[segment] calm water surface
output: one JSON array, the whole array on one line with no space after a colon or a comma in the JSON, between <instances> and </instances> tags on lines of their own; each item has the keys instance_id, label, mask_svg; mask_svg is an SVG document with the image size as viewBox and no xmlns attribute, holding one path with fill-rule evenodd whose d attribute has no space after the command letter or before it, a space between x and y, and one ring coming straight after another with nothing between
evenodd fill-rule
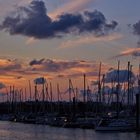
<instances>
[{"instance_id":1,"label":"calm water surface","mask_svg":"<svg viewBox=\"0 0 140 140\"><path fill-rule=\"evenodd\" d=\"M63 128L51 127L43 125L24 124L20 123L6 122L1 122L0 120L0 140L140 140L140 135L139 135L135 133L103 133L95 132L94 130L78 129L71 129Z\"/></svg>"}]
</instances>

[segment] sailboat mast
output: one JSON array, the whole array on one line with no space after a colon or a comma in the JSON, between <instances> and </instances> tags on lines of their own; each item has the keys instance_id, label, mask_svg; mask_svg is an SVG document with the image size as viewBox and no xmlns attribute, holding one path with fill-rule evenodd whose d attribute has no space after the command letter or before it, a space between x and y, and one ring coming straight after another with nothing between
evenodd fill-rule
<instances>
[{"instance_id":1,"label":"sailboat mast","mask_svg":"<svg viewBox=\"0 0 140 140\"><path fill-rule=\"evenodd\" d=\"M51 104L53 99L52 92L52 85L50 81L50 96Z\"/></svg>"},{"instance_id":2,"label":"sailboat mast","mask_svg":"<svg viewBox=\"0 0 140 140\"><path fill-rule=\"evenodd\" d=\"M37 84L35 84L35 103L37 100Z\"/></svg>"},{"instance_id":3,"label":"sailboat mast","mask_svg":"<svg viewBox=\"0 0 140 140\"><path fill-rule=\"evenodd\" d=\"M129 107L130 101L130 62L128 62L128 80L127 78L128 84L128 89L127 102L127 103Z\"/></svg>"},{"instance_id":4,"label":"sailboat mast","mask_svg":"<svg viewBox=\"0 0 140 140\"><path fill-rule=\"evenodd\" d=\"M101 63L100 61L99 69L98 82L98 92L99 98L99 102L101 102Z\"/></svg>"},{"instance_id":5,"label":"sailboat mast","mask_svg":"<svg viewBox=\"0 0 140 140\"><path fill-rule=\"evenodd\" d=\"M84 104L86 101L86 75L84 73L84 89L83 100Z\"/></svg>"},{"instance_id":6,"label":"sailboat mast","mask_svg":"<svg viewBox=\"0 0 140 140\"><path fill-rule=\"evenodd\" d=\"M50 81L50 98L51 108L51 112L53 112L53 98L52 87L52 83Z\"/></svg>"},{"instance_id":7,"label":"sailboat mast","mask_svg":"<svg viewBox=\"0 0 140 140\"><path fill-rule=\"evenodd\" d=\"M69 79L69 102L71 102L71 79Z\"/></svg>"},{"instance_id":8,"label":"sailboat mast","mask_svg":"<svg viewBox=\"0 0 140 140\"><path fill-rule=\"evenodd\" d=\"M57 84L57 98L59 104L60 98L60 93L59 84Z\"/></svg>"},{"instance_id":9,"label":"sailboat mast","mask_svg":"<svg viewBox=\"0 0 140 140\"><path fill-rule=\"evenodd\" d=\"M138 93L140 93L140 65L139 63L139 68L138 81Z\"/></svg>"},{"instance_id":10,"label":"sailboat mast","mask_svg":"<svg viewBox=\"0 0 140 140\"><path fill-rule=\"evenodd\" d=\"M58 111L58 115L60 112L60 93L59 84L57 82L57 103Z\"/></svg>"},{"instance_id":11,"label":"sailboat mast","mask_svg":"<svg viewBox=\"0 0 140 140\"><path fill-rule=\"evenodd\" d=\"M86 114L86 74L84 74L84 87L83 100L83 104L84 104L83 108L83 112L84 118L86 117L85 112Z\"/></svg>"},{"instance_id":12,"label":"sailboat mast","mask_svg":"<svg viewBox=\"0 0 140 140\"><path fill-rule=\"evenodd\" d=\"M30 102L32 100L32 96L31 91L32 93L31 88L31 83L29 79L29 86L30 98Z\"/></svg>"},{"instance_id":13,"label":"sailboat mast","mask_svg":"<svg viewBox=\"0 0 140 140\"><path fill-rule=\"evenodd\" d=\"M103 83L102 88L102 98L104 104L105 102L105 90L104 92L105 88L105 74L103 74L102 83Z\"/></svg>"},{"instance_id":14,"label":"sailboat mast","mask_svg":"<svg viewBox=\"0 0 140 140\"><path fill-rule=\"evenodd\" d=\"M27 100L27 94L26 87L24 91L25 93L25 103Z\"/></svg>"},{"instance_id":15,"label":"sailboat mast","mask_svg":"<svg viewBox=\"0 0 140 140\"><path fill-rule=\"evenodd\" d=\"M120 81L120 61L118 61L118 65L117 76L117 94L116 92L117 96L117 119L119 115L119 95Z\"/></svg>"},{"instance_id":16,"label":"sailboat mast","mask_svg":"<svg viewBox=\"0 0 140 140\"><path fill-rule=\"evenodd\" d=\"M132 76L132 71L133 65L130 65L130 103L132 106L133 102L133 92L132 87L133 89Z\"/></svg>"},{"instance_id":17,"label":"sailboat mast","mask_svg":"<svg viewBox=\"0 0 140 140\"><path fill-rule=\"evenodd\" d=\"M42 102L46 101L45 100L45 94L44 90L45 88L45 84L43 80L42 89ZM44 81L44 78L43 79Z\"/></svg>"}]
</instances>

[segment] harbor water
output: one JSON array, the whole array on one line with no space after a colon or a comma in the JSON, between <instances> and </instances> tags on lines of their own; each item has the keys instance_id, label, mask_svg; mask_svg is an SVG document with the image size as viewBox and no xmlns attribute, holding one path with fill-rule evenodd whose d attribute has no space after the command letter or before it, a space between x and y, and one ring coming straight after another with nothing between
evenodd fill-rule
<instances>
[{"instance_id":1,"label":"harbor water","mask_svg":"<svg viewBox=\"0 0 140 140\"><path fill-rule=\"evenodd\" d=\"M136 134L135 132L127 133L115 133L117 132L111 133L105 133L97 132L92 129L75 129L67 128L51 127L46 125L42 125L26 124L3 121L0 121L0 140L140 140L140 134Z\"/></svg>"}]
</instances>

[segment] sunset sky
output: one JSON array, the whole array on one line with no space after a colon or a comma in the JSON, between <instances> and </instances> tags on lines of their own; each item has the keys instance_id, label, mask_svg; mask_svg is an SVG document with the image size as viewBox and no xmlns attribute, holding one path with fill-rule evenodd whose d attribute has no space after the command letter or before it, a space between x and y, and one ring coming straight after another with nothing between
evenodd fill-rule
<instances>
[{"instance_id":1,"label":"sunset sky","mask_svg":"<svg viewBox=\"0 0 140 140\"><path fill-rule=\"evenodd\" d=\"M68 79L70 78L74 81L74 85L78 86L82 85L82 78L83 73L86 73L88 82L95 80L98 75L99 63L102 62L102 73L108 72L110 68L117 69L117 61L120 60L122 70L127 68L127 62L130 60L135 72L138 69L140 52L140 7L139 9L140 0L41 0L0 0L0 84L3 84L7 86L14 85L17 87L27 87L29 80L33 81L36 77L45 77L50 82L51 80L54 84L59 82L62 89L67 88L68 84Z\"/></svg>"}]
</instances>

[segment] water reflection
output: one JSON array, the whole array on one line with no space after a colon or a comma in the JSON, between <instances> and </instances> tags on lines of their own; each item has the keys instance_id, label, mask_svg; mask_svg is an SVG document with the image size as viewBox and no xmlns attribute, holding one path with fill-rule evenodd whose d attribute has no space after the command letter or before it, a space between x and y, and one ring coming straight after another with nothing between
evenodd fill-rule
<instances>
[{"instance_id":1,"label":"water reflection","mask_svg":"<svg viewBox=\"0 0 140 140\"><path fill-rule=\"evenodd\" d=\"M38 125L26 124L7 122L0 122L0 140L126 140L138 140L140 139L140 135L135 133L103 133L95 132L94 130L80 129L69 129L63 128L51 127L44 125Z\"/></svg>"}]
</instances>

